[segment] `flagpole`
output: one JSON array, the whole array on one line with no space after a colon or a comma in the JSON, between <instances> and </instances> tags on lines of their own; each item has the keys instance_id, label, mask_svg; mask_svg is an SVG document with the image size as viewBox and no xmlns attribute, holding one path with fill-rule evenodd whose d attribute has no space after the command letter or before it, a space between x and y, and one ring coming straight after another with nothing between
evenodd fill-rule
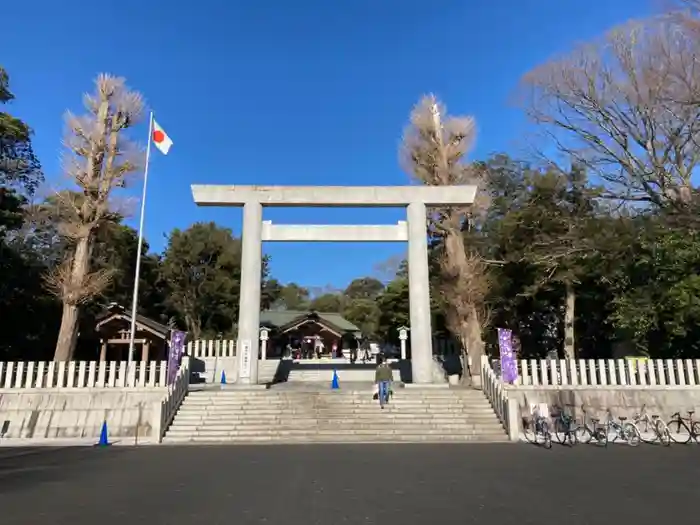
<instances>
[{"instance_id":1,"label":"flagpole","mask_svg":"<svg viewBox=\"0 0 700 525\"><path fill-rule=\"evenodd\" d=\"M133 359L135 337L138 296L143 236L148 177L154 117L152 110L149 115L149 128L144 171L144 179L143 184L140 215L138 235L137 250L131 314L131 320L130 335L128 357L128 366L127 370L130 370Z\"/></svg>"}]
</instances>

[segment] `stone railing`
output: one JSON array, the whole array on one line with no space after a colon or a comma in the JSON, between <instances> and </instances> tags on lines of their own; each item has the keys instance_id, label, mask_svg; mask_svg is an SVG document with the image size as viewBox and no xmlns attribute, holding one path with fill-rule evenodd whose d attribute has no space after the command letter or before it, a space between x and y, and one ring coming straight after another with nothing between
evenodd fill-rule
<instances>
[{"instance_id":1,"label":"stone railing","mask_svg":"<svg viewBox=\"0 0 700 525\"><path fill-rule=\"evenodd\" d=\"M220 357L234 357L236 354L236 340L195 340L187 343L187 349L186 354L195 358Z\"/></svg>"},{"instance_id":2,"label":"stone railing","mask_svg":"<svg viewBox=\"0 0 700 525\"><path fill-rule=\"evenodd\" d=\"M156 407L154 413L157 420L153 424L154 429L153 432L155 440L160 443L168 428L176 414L182 402L187 395L189 390L190 374L190 360L188 356L184 356L174 382L168 386L168 391L165 397Z\"/></svg>"},{"instance_id":3,"label":"stone railing","mask_svg":"<svg viewBox=\"0 0 700 525\"><path fill-rule=\"evenodd\" d=\"M167 383L167 361L135 362L129 367L126 361L99 362L93 361L71 361L69 362L0 362L0 389L36 389L57 388L74 389L97 388L112 388L165 387Z\"/></svg>"},{"instance_id":4,"label":"stone railing","mask_svg":"<svg viewBox=\"0 0 700 525\"><path fill-rule=\"evenodd\" d=\"M224 358L236 356L236 340L195 340L187 342L187 355L198 359L207 358L220 357ZM453 341L440 338L433 338L433 353L439 355L446 355L454 353L459 354L460 350L457 344Z\"/></svg>"},{"instance_id":5,"label":"stone railing","mask_svg":"<svg viewBox=\"0 0 700 525\"><path fill-rule=\"evenodd\" d=\"M628 359L566 360L520 360L518 364L519 377L513 385L518 386L556 387L565 386L614 386L618 387L659 386L679 387L692 386L700 386L700 359L660 359L626 358Z\"/></svg>"},{"instance_id":6,"label":"stone railing","mask_svg":"<svg viewBox=\"0 0 700 525\"><path fill-rule=\"evenodd\" d=\"M506 389L501 381L492 368L487 357L483 355L481 365L481 374L482 388L497 416L505 428L510 440L515 441L519 440L520 426L520 422L518 421L519 413L517 402L513 399L509 399Z\"/></svg>"}]
</instances>

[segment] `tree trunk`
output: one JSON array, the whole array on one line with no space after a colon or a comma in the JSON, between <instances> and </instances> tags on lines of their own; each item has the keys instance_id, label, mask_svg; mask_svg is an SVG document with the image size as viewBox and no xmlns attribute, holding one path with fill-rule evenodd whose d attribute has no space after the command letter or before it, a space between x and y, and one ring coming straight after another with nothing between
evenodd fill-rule
<instances>
[{"instance_id":1,"label":"tree trunk","mask_svg":"<svg viewBox=\"0 0 700 525\"><path fill-rule=\"evenodd\" d=\"M566 286L565 308L564 321L564 356L568 359L575 359L575 333L574 329L575 315L575 293L573 285L567 281Z\"/></svg>"},{"instance_id":2,"label":"tree trunk","mask_svg":"<svg viewBox=\"0 0 700 525\"><path fill-rule=\"evenodd\" d=\"M59 333L54 357L54 361L68 361L72 358L77 341L78 329L78 323L79 315L78 306L74 304L63 304L63 310Z\"/></svg>"},{"instance_id":3,"label":"tree trunk","mask_svg":"<svg viewBox=\"0 0 700 525\"><path fill-rule=\"evenodd\" d=\"M91 246L91 236L86 236L78 240L73 256L70 273L67 277L68 282L64 284L63 309L62 318L54 356L54 361L67 361L71 359L74 353L77 341L79 314L79 303L88 271Z\"/></svg>"},{"instance_id":4,"label":"tree trunk","mask_svg":"<svg viewBox=\"0 0 700 525\"><path fill-rule=\"evenodd\" d=\"M470 372L472 384L475 388L481 388L481 358L484 354L484 344L482 336L482 329L476 308L473 304L470 308L470 313L467 320L468 334L468 351L471 362Z\"/></svg>"}]
</instances>

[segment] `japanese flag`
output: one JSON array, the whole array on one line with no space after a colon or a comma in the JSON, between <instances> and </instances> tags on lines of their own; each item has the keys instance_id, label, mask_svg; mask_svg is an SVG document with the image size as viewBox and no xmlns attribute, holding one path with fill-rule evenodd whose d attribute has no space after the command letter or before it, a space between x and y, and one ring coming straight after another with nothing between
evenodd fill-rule
<instances>
[{"instance_id":1,"label":"japanese flag","mask_svg":"<svg viewBox=\"0 0 700 525\"><path fill-rule=\"evenodd\" d=\"M173 142L170 138L156 121L154 119L153 124L153 128L152 139L155 145L159 150L159 151L165 155L167 155L170 149L173 144Z\"/></svg>"}]
</instances>

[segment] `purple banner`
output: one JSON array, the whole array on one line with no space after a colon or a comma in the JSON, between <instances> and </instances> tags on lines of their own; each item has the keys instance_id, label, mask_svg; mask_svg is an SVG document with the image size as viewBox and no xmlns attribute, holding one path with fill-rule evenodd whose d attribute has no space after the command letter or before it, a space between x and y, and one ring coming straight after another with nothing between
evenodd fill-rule
<instances>
[{"instance_id":1,"label":"purple banner","mask_svg":"<svg viewBox=\"0 0 700 525\"><path fill-rule=\"evenodd\" d=\"M171 333L171 338L169 344L169 348L167 368L167 381L168 385L172 384L176 379L180 364L184 355L186 332L173 330Z\"/></svg>"},{"instance_id":2,"label":"purple banner","mask_svg":"<svg viewBox=\"0 0 700 525\"><path fill-rule=\"evenodd\" d=\"M507 329L498 328L498 335L500 355L501 373L501 378L503 382L512 384L518 379L518 370L516 357L513 350L512 331Z\"/></svg>"}]
</instances>

